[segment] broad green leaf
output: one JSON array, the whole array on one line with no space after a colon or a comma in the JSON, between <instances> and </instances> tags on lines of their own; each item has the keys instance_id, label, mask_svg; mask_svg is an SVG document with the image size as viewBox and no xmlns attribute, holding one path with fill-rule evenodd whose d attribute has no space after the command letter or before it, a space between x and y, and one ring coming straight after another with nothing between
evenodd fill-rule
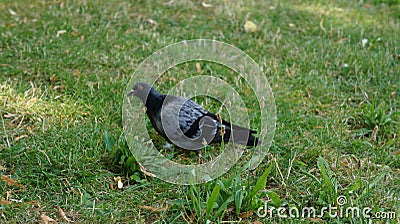
<instances>
[{"instance_id":1,"label":"broad green leaf","mask_svg":"<svg viewBox=\"0 0 400 224\"><path fill-rule=\"evenodd\" d=\"M246 201L250 200L261 190L265 188L266 184L267 178L273 166L273 163L271 163L269 167L265 170L261 177L257 180L256 184L253 188L249 194L246 198Z\"/></svg>"},{"instance_id":2,"label":"broad green leaf","mask_svg":"<svg viewBox=\"0 0 400 224\"><path fill-rule=\"evenodd\" d=\"M211 220L215 220L216 218L217 217L227 208L232 201L234 201L234 195L233 195L230 197L223 203L221 205L218 209L214 215L211 219Z\"/></svg>"},{"instance_id":3,"label":"broad green leaf","mask_svg":"<svg viewBox=\"0 0 400 224\"><path fill-rule=\"evenodd\" d=\"M355 182L346 189L347 192L352 191L356 191L360 189L362 185L361 179L357 179Z\"/></svg>"},{"instance_id":4,"label":"broad green leaf","mask_svg":"<svg viewBox=\"0 0 400 224\"><path fill-rule=\"evenodd\" d=\"M201 203L198 197L199 193L198 195L197 187L195 185L191 185L190 187L190 191L191 203L189 201L189 204L193 203L193 208L196 212L199 216L201 212Z\"/></svg>"},{"instance_id":5,"label":"broad green leaf","mask_svg":"<svg viewBox=\"0 0 400 224\"><path fill-rule=\"evenodd\" d=\"M267 194L268 196L272 201L275 205L275 206L280 207L282 205L282 201L277 193L273 191L267 191Z\"/></svg>"},{"instance_id":6,"label":"broad green leaf","mask_svg":"<svg viewBox=\"0 0 400 224\"><path fill-rule=\"evenodd\" d=\"M320 170L321 175L330 192L336 195L337 193L337 181L335 177L333 177L333 173L330 168L328 163L321 157L319 157L317 163L317 165Z\"/></svg>"},{"instance_id":7,"label":"broad green leaf","mask_svg":"<svg viewBox=\"0 0 400 224\"><path fill-rule=\"evenodd\" d=\"M214 205L219 195L221 187L219 184L216 184L215 187L214 187L210 197L209 198L206 205L206 211L207 217L209 216L214 208Z\"/></svg>"},{"instance_id":8,"label":"broad green leaf","mask_svg":"<svg viewBox=\"0 0 400 224\"><path fill-rule=\"evenodd\" d=\"M104 140L106 145L107 150L111 150L113 147L115 143L111 135L108 131L104 131L103 136L104 136Z\"/></svg>"},{"instance_id":9,"label":"broad green leaf","mask_svg":"<svg viewBox=\"0 0 400 224\"><path fill-rule=\"evenodd\" d=\"M240 214L241 206L242 208L242 203L244 196L244 192L242 190L238 190L235 194L235 202L236 214L238 215Z\"/></svg>"},{"instance_id":10,"label":"broad green leaf","mask_svg":"<svg viewBox=\"0 0 400 224\"><path fill-rule=\"evenodd\" d=\"M365 194L366 194L372 189L379 183L380 183L383 178L385 177L386 173L382 173L378 176L377 176L375 180L365 188L360 196L356 198L355 203L357 203L359 199L363 198Z\"/></svg>"}]
</instances>

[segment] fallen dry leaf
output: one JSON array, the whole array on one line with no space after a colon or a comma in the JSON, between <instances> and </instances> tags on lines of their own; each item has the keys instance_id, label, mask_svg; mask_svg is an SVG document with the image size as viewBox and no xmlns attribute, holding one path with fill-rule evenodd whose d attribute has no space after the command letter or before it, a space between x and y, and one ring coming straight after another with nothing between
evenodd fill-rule
<instances>
[{"instance_id":1,"label":"fallen dry leaf","mask_svg":"<svg viewBox=\"0 0 400 224\"><path fill-rule=\"evenodd\" d=\"M120 190L121 189L123 188L123 184L122 181L118 181L117 186Z\"/></svg>"},{"instance_id":2,"label":"fallen dry leaf","mask_svg":"<svg viewBox=\"0 0 400 224\"><path fill-rule=\"evenodd\" d=\"M131 29L127 29L125 32L125 34L129 34L133 32L135 30Z\"/></svg>"},{"instance_id":3,"label":"fallen dry leaf","mask_svg":"<svg viewBox=\"0 0 400 224\"><path fill-rule=\"evenodd\" d=\"M341 162L342 164L343 165L347 167L351 166L350 165L348 161L346 160L345 160Z\"/></svg>"},{"instance_id":4,"label":"fallen dry leaf","mask_svg":"<svg viewBox=\"0 0 400 224\"><path fill-rule=\"evenodd\" d=\"M78 69L75 70L75 75L78 76L82 75L81 74L81 71Z\"/></svg>"},{"instance_id":5,"label":"fallen dry leaf","mask_svg":"<svg viewBox=\"0 0 400 224\"><path fill-rule=\"evenodd\" d=\"M247 96L249 96L250 92L251 94L251 89L252 88L248 87L244 90L244 95Z\"/></svg>"},{"instance_id":6,"label":"fallen dry leaf","mask_svg":"<svg viewBox=\"0 0 400 224\"><path fill-rule=\"evenodd\" d=\"M257 220L252 223L253 224L261 224L263 223Z\"/></svg>"},{"instance_id":7,"label":"fallen dry leaf","mask_svg":"<svg viewBox=\"0 0 400 224\"><path fill-rule=\"evenodd\" d=\"M59 30L58 32L57 30L57 35L55 36L59 37L61 35L66 33L68 31L64 30Z\"/></svg>"},{"instance_id":8,"label":"fallen dry leaf","mask_svg":"<svg viewBox=\"0 0 400 224\"><path fill-rule=\"evenodd\" d=\"M372 134L371 139L372 141L376 141L376 138L378 130L378 126L375 126L373 131Z\"/></svg>"},{"instance_id":9,"label":"fallen dry leaf","mask_svg":"<svg viewBox=\"0 0 400 224\"><path fill-rule=\"evenodd\" d=\"M248 32L255 32L257 29L257 27L255 23L251 21L247 21L244 26L245 31Z\"/></svg>"},{"instance_id":10,"label":"fallen dry leaf","mask_svg":"<svg viewBox=\"0 0 400 224\"><path fill-rule=\"evenodd\" d=\"M9 8L9 13L13 16L18 16L18 15L14 10L10 9Z\"/></svg>"},{"instance_id":11,"label":"fallen dry leaf","mask_svg":"<svg viewBox=\"0 0 400 224\"><path fill-rule=\"evenodd\" d=\"M338 44L342 44L343 42L347 41L347 38L340 38L338 41L334 42L334 45ZM347 65L347 67L348 67L348 66Z\"/></svg>"},{"instance_id":12,"label":"fallen dry leaf","mask_svg":"<svg viewBox=\"0 0 400 224\"><path fill-rule=\"evenodd\" d=\"M152 211L158 212L162 211L166 211L168 209L168 205L167 207L159 208L154 207L150 206L139 206L139 208L140 208Z\"/></svg>"},{"instance_id":13,"label":"fallen dry leaf","mask_svg":"<svg viewBox=\"0 0 400 224\"><path fill-rule=\"evenodd\" d=\"M0 171L5 171L6 169L4 166L0 165Z\"/></svg>"},{"instance_id":14,"label":"fallen dry leaf","mask_svg":"<svg viewBox=\"0 0 400 224\"><path fill-rule=\"evenodd\" d=\"M3 117L6 118L11 118L19 116L17 114L13 114L7 113L8 114L4 114Z\"/></svg>"},{"instance_id":15,"label":"fallen dry leaf","mask_svg":"<svg viewBox=\"0 0 400 224\"><path fill-rule=\"evenodd\" d=\"M227 213L230 213L234 211L234 208L232 207L230 207L225 210Z\"/></svg>"},{"instance_id":16,"label":"fallen dry leaf","mask_svg":"<svg viewBox=\"0 0 400 224\"><path fill-rule=\"evenodd\" d=\"M28 135L24 135L26 134L19 136L14 139L15 143L16 142L24 138L28 137Z\"/></svg>"},{"instance_id":17,"label":"fallen dry leaf","mask_svg":"<svg viewBox=\"0 0 400 224\"><path fill-rule=\"evenodd\" d=\"M11 186L16 186L21 188L24 186L11 178L6 176L7 175L2 175L1 179L7 184Z\"/></svg>"},{"instance_id":18,"label":"fallen dry leaf","mask_svg":"<svg viewBox=\"0 0 400 224\"><path fill-rule=\"evenodd\" d=\"M202 2L202 6L205 8L213 7L212 6L212 5L208 3L204 2Z\"/></svg>"},{"instance_id":19,"label":"fallen dry leaf","mask_svg":"<svg viewBox=\"0 0 400 224\"><path fill-rule=\"evenodd\" d=\"M33 200L31 201L25 202L24 204L30 205L34 205L38 207L40 207L40 203L37 201Z\"/></svg>"},{"instance_id":20,"label":"fallen dry leaf","mask_svg":"<svg viewBox=\"0 0 400 224\"><path fill-rule=\"evenodd\" d=\"M252 216L253 215L253 211L252 210L248 210L250 211L240 213L240 217L243 218L247 218Z\"/></svg>"},{"instance_id":21,"label":"fallen dry leaf","mask_svg":"<svg viewBox=\"0 0 400 224\"><path fill-rule=\"evenodd\" d=\"M312 172L316 171L316 168L311 168L308 172L308 173L312 173Z\"/></svg>"},{"instance_id":22,"label":"fallen dry leaf","mask_svg":"<svg viewBox=\"0 0 400 224\"><path fill-rule=\"evenodd\" d=\"M202 71L201 66L199 62L196 62L196 67L197 73L201 73Z\"/></svg>"},{"instance_id":23,"label":"fallen dry leaf","mask_svg":"<svg viewBox=\"0 0 400 224\"><path fill-rule=\"evenodd\" d=\"M365 47L368 42L368 39L365 38L361 40L361 43L362 47Z\"/></svg>"},{"instance_id":24,"label":"fallen dry leaf","mask_svg":"<svg viewBox=\"0 0 400 224\"><path fill-rule=\"evenodd\" d=\"M15 68L9 64L0 64L0 67L6 67Z\"/></svg>"},{"instance_id":25,"label":"fallen dry leaf","mask_svg":"<svg viewBox=\"0 0 400 224\"><path fill-rule=\"evenodd\" d=\"M29 99L26 104L28 105L32 105L36 103L39 99L35 97L30 99Z\"/></svg>"},{"instance_id":26,"label":"fallen dry leaf","mask_svg":"<svg viewBox=\"0 0 400 224\"><path fill-rule=\"evenodd\" d=\"M58 211L63 220L68 221L66 222L71 222L71 221L66 215L62 209L58 206L57 207Z\"/></svg>"},{"instance_id":27,"label":"fallen dry leaf","mask_svg":"<svg viewBox=\"0 0 400 224\"><path fill-rule=\"evenodd\" d=\"M324 221L320 218L309 218L306 220L310 220L308 221L313 222L324 223Z\"/></svg>"},{"instance_id":28,"label":"fallen dry leaf","mask_svg":"<svg viewBox=\"0 0 400 224\"><path fill-rule=\"evenodd\" d=\"M43 224L47 224L52 222L56 222L57 221L44 214L41 215L42 222Z\"/></svg>"},{"instance_id":29,"label":"fallen dry leaf","mask_svg":"<svg viewBox=\"0 0 400 224\"><path fill-rule=\"evenodd\" d=\"M63 92L64 86L62 86L56 85L58 86L54 86L53 89L53 90L57 91L57 90L61 92ZM56 98L62 97L60 95L55 97L58 97Z\"/></svg>"},{"instance_id":30,"label":"fallen dry leaf","mask_svg":"<svg viewBox=\"0 0 400 224\"><path fill-rule=\"evenodd\" d=\"M55 82L57 79L55 75L54 75L49 78L50 82Z\"/></svg>"},{"instance_id":31,"label":"fallen dry leaf","mask_svg":"<svg viewBox=\"0 0 400 224\"><path fill-rule=\"evenodd\" d=\"M12 197L11 191L7 191L6 194L6 200L10 200Z\"/></svg>"},{"instance_id":32,"label":"fallen dry leaf","mask_svg":"<svg viewBox=\"0 0 400 224\"><path fill-rule=\"evenodd\" d=\"M154 20L150 18L146 21L148 21L150 23L154 25L158 25L158 23Z\"/></svg>"},{"instance_id":33,"label":"fallen dry leaf","mask_svg":"<svg viewBox=\"0 0 400 224\"><path fill-rule=\"evenodd\" d=\"M124 188L123 187L123 184L121 180L121 177L117 176L119 177L114 177L114 181L117 183L117 187L120 189Z\"/></svg>"},{"instance_id":34,"label":"fallen dry leaf","mask_svg":"<svg viewBox=\"0 0 400 224\"><path fill-rule=\"evenodd\" d=\"M361 166L361 161L354 155L352 154L350 155L353 160L360 166Z\"/></svg>"},{"instance_id":35,"label":"fallen dry leaf","mask_svg":"<svg viewBox=\"0 0 400 224\"><path fill-rule=\"evenodd\" d=\"M1 198L0 205L4 205L11 204L11 202L4 199L2 199Z\"/></svg>"}]
</instances>

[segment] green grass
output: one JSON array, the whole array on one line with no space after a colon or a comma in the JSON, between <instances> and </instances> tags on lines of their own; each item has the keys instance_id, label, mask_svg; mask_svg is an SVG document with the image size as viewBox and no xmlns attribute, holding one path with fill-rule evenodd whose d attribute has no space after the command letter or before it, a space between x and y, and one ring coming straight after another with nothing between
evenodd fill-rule
<instances>
[{"instance_id":1,"label":"green grass","mask_svg":"<svg viewBox=\"0 0 400 224\"><path fill-rule=\"evenodd\" d=\"M313 206L317 208L335 204L336 196L343 195L357 207L372 207L373 211L396 212L397 216L391 223L399 223L400 171L399 116L400 58L400 1L298 1L210 1L211 7L204 7L201 2L171 1L132 2L116 1L11 1L1 0L0 5L0 114L0 174L18 181L23 187L11 186L0 180L0 222L30 223L40 221L43 214L59 221L64 221L56 206L60 206L70 220L87 223L185 222L226 221L240 221L248 224L255 221L298 222L336 222L367 223L365 218L280 219L275 216L271 220L257 217L255 211L263 200L271 199L270 205L292 207ZM216 39L234 45L247 53L262 67L274 93L277 109L277 128L270 154L255 171L241 173L239 166L215 181L192 187L172 185L144 175L130 155L123 137L121 112L123 94L130 77L140 63L158 49L182 40L196 38ZM257 104L251 91L227 69L210 63L202 63L203 74L217 75L236 88L249 108L251 127L259 128ZM168 71L157 84L164 93L181 79L197 74L194 63L186 63ZM260 179L269 165L268 160L274 165L266 180L266 186L251 199L245 196L262 185ZM167 151L169 157L195 159L195 154ZM258 25L257 32L245 33L243 26L248 19ZM221 105L199 98L206 108L216 112ZM113 179L120 175L125 186L120 190ZM161 138L150 131L158 146L164 143ZM209 158L214 156L211 148ZM245 217L251 209L252 215ZM362 39L369 40L363 45Z\"/></svg>"}]
</instances>

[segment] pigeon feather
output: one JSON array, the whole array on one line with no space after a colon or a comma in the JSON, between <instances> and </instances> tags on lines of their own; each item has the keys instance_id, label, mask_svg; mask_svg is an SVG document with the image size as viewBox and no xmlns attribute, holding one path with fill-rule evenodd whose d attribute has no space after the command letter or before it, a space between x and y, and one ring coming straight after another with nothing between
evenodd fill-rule
<instances>
[{"instance_id":1,"label":"pigeon feather","mask_svg":"<svg viewBox=\"0 0 400 224\"><path fill-rule=\"evenodd\" d=\"M183 148L191 150L198 150L207 144L226 142L232 142L248 146L255 146L260 143L259 139L255 137L256 131L241 127L230 123L213 114L191 100L181 97L166 95L160 93L147 83L136 83L128 96L133 95L141 99L146 108L146 112L154 129L169 142Z\"/></svg>"}]
</instances>

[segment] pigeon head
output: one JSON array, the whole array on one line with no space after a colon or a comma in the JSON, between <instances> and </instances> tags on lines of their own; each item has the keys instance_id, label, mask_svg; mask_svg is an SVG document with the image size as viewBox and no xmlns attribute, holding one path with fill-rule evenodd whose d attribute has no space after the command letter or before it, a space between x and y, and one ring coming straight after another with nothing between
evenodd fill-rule
<instances>
[{"instance_id":1,"label":"pigeon head","mask_svg":"<svg viewBox=\"0 0 400 224\"><path fill-rule=\"evenodd\" d=\"M135 84L134 85L132 89L128 94L128 96L135 96L142 100L143 103L146 103L148 97L152 97L155 96L160 95L152 86L146 83L140 82Z\"/></svg>"}]
</instances>

